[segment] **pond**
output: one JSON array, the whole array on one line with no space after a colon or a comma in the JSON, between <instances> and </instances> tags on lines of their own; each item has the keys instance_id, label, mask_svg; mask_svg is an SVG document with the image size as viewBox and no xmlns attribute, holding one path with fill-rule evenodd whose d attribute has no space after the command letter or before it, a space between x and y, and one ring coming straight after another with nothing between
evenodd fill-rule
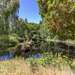
<instances>
[{"instance_id":1,"label":"pond","mask_svg":"<svg viewBox=\"0 0 75 75\"><path fill-rule=\"evenodd\" d=\"M37 54L33 54L32 57L35 58L41 58L43 55L40 53L35 53Z\"/></svg>"},{"instance_id":2,"label":"pond","mask_svg":"<svg viewBox=\"0 0 75 75\"><path fill-rule=\"evenodd\" d=\"M3 61L12 59L14 57L14 53L10 51L3 51L5 52L0 52L0 61ZM41 58L42 56L42 54L38 53L34 53L36 54L29 55L30 57L37 58Z\"/></svg>"},{"instance_id":3,"label":"pond","mask_svg":"<svg viewBox=\"0 0 75 75\"><path fill-rule=\"evenodd\" d=\"M8 60L12 58L13 58L13 53L11 52L4 52L6 53L1 53L0 56L0 61Z\"/></svg>"}]
</instances>

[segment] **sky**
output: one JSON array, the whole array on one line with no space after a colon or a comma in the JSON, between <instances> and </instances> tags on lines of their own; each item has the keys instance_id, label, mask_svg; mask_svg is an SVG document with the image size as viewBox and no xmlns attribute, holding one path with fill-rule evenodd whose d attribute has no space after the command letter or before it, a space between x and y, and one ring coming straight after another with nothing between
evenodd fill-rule
<instances>
[{"instance_id":1,"label":"sky","mask_svg":"<svg viewBox=\"0 0 75 75\"><path fill-rule=\"evenodd\" d=\"M36 0L20 0L20 4L19 13L19 17L24 19L25 21L25 17L28 21L28 22L39 23L41 19L41 16L39 14L39 10L38 5Z\"/></svg>"}]
</instances>

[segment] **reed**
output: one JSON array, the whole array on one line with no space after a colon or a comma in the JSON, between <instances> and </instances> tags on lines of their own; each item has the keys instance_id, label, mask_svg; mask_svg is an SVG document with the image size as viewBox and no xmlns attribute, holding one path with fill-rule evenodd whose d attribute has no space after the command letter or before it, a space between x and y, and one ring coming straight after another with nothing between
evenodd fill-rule
<instances>
[{"instance_id":1,"label":"reed","mask_svg":"<svg viewBox=\"0 0 75 75\"><path fill-rule=\"evenodd\" d=\"M0 75L75 75L74 71L72 70L71 69L69 66L65 66L64 68L63 65L61 69L52 67L47 66L49 67L37 66L38 67L33 66L33 67L29 64L23 59L10 59L12 60L4 61L0 61Z\"/></svg>"}]
</instances>

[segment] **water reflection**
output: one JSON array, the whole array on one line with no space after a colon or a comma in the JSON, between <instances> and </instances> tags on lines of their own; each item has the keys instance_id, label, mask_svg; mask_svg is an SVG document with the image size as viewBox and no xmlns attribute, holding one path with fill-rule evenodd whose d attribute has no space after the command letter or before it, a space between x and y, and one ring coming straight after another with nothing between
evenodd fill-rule
<instances>
[{"instance_id":1,"label":"water reflection","mask_svg":"<svg viewBox=\"0 0 75 75\"><path fill-rule=\"evenodd\" d=\"M0 61L8 60L12 58L13 56L14 55L10 52L6 52L8 53L5 53L1 55L0 56Z\"/></svg>"},{"instance_id":2,"label":"water reflection","mask_svg":"<svg viewBox=\"0 0 75 75\"><path fill-rule=\"evenodd\" d=\"M0 56L0 61L3 61L12 59L14 55L12 52L7 52L1 55ZM29 57L38 58L44 57L43 56L43 55L39 53L35 53L37 54L33 54Z\"/></svg>"},{"instance_id":3,"label":"water reflection","mask_svg":"<svg viewBox=\"0 0 75 75\"><path fill-rule=\"evenodd\" d=\"M43 55L39 53L35 54L33 54L32 57L35 58L41 58Z\"/></svg>"}]
</instances>

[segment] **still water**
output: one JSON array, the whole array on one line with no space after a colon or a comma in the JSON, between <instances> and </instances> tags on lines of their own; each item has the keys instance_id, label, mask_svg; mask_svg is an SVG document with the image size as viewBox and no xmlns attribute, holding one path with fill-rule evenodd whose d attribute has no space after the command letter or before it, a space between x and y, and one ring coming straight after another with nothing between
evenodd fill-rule
<instances>
[{"instance_id":1,"label":"still water","mask_svg":"<svg viewBox=\"0 0 75 75\"><path fill-rule=\"evenodd\" d=\"M12 58L13 58L13 53L9 52L5 53L1 55L0 56L0 61L8 60Z\"/></svg>"},{"instance_id":2,"label":"still water","mask_svg":"<svg viewBox=\"0 0 75 75\"><path fill-rule=\"evenodd\" d=\"M0 55L0 61L3 61L12 59L14 56L15 55L11 52L7 52ZM37 53L32 55L29 57L37 58L41 58L43 56L41 55L43 54Z\"/></svg>"}]
</instances>

